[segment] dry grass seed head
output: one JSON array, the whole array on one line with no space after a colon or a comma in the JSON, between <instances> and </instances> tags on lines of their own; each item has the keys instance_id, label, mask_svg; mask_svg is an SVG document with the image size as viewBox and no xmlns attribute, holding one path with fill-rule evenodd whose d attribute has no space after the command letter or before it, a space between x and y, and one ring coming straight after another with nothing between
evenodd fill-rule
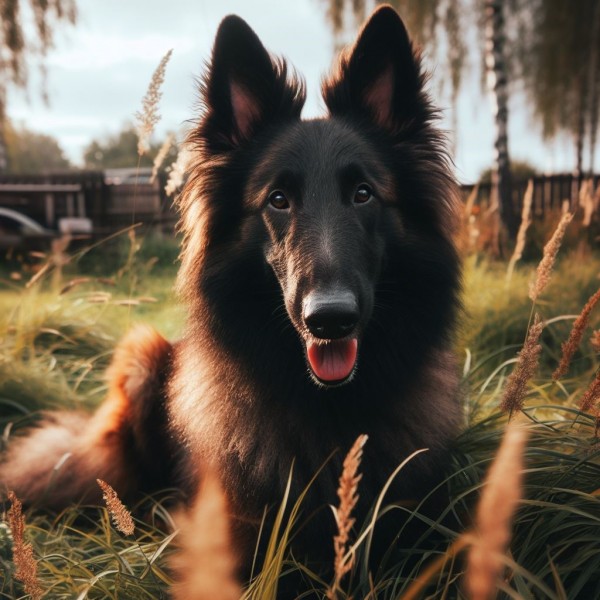
<instances>
[{"instance_id":1,"label":"dry grass seed head","mask_svg":"<svg viewBox=\"0 0 600 600\"><path fill-rule=\"evenodd\" d=\"M175 519L180 529L179 540L181 548L173 558L171 564L174 571L176 581L171 591L174 600L235 600L241 597L241 591L234 577L236 563L230 544L229 523L226 500L217 478L213 473L208 472L203 475L203 481L200 492L191 509L185 514L181 514Z\"/></svg>"},{"instance_id":2,"label":"dry grass seed head","mask_svg":"<svg viewBox=\"0 0 600 600\"><path fill-rule=\"evenodd\" d=\"M460 245L463 252L470 252L474 250L480 233L478 228L474 211L475 203L477 199L479 191L479 182L472 189L467 198L463 206L463 223L462 234L460 240Z\"/></svg>"},{"instance_id":3,"label":"dry grass seed head","mask_svg":"<svg viewBox=\"0 0 600 600\"><path fill-rule=\"evenodd\" d=\"M590 342L593 349L596 353L600 353L600 329L593 331L591 336L590 338Z\"/></svg>"},{"instance_id":4,"label":"dry grass seed head","mask_svg":"<svg viewBox=\"0 0 600 600\"><path fill-rule=\"evenodd\" d=\"M479 182L473 186L473 187L464 205L463 214L466 219L469 219L473 211L473 208L479 192Z\"/></svg>"},{"instance_id":5,"label":"dry grass seed head","mask_svg":"<svg viewBox=\"0 0 600 600\"><path fill-rule=\"evenodd\" d=\"M573 214L565 211L562 215L557 227L548 243L544 247L543 256L537 268L535 281L531 284L530 289L529 296L534 303L546 287L550 280L556 258L559 250L567 227L573 218Z\"/></svg>"},{"instance_id":6,"label":"dry grass seed head","mask_svg":"<svg viewBox=\"0 0 600 600\"><path fill-rule=\"evenodd\" d=\"M161 146L154 160L153 165L150 181L153 184L158 174L158 172L164 161L175 140L175 135L172 133L167 136L167 137Z\"/></svg>"},{"instance_id":7,"label":"dry grass seed head","mask_svg":"<svg viewBox=\"0 0 600 600\"><path fill-rule=\"evenodd\" d=\"M567 341L562 344L562 355L558 366L553 374L553 379L557 380L567 372L573 356L580 345L585 330L589 322L590 314L600 299L600 288L589 299L582 310L580 314L574 322L571 332Z\"/></svg>"},{"instance_id":8,"label":"dry grass seed head","mask_svg":"<svg viewBox=\"0 0 600 600\"><path fill-rule=\"evenodd\" d=\"M176 159L171 166L168 180L165 187L165 192L167 196L172 196L183 184L192 156L192 154L190 150L183 145L180 149Z\"/></svg>"},{"instance_id":9,"label":"dry grass seed head","mask_svg":"<svg viewBox=\"0 0 600 600\"><path fill-rule=\"evenodd\" d=\"M598 370L594 379L584 393L580 402L580 410L583 412L589 412L592 408L600 403L600 370Z\"/></svg>"},{"instance_id":10,"label":"dry grass seed head","mask_svg":"<svg viewBox=\"0 0 600 600\"><path fill-rule=\"evenodd\" d=\"M587 179L581 184L579 195L579 204L583 211L582 227L588 227L591 223L592 217L595 210L595 201L593 185L593 179Z\"/></svg>"},{"instance_id":11,"label":"dry grass seed head","mask_svg":"<svg viewBox=\"0 0 600 600\"><path fill-rule=\"evenodd\" d=\"M7 495L11 505L8 511L8 523L12 533L13 539L13 561L16 569L15 574L15 578L23 583L26 593L30 595L32 599L36 600L42 597L42 590L39 584L37 573L37 563L34 557L32 545L25 542L24 536L25 526L25 521L22 511L22 505L16 496L14 492L10 491Z\"/></svg>"},{"instance_id":12,"label":"dry grass seed head","mask_svg":"<svg viewBox=\"0 0 600 600\"><path fill-rule=\"evenodd\" d=\"M544 325L544 323L536 312L533 324L529 329L525 342L518 356L517 362L511 374L508 379L505 387L501 405L502 410L511 414L522 409L527 388L527 384L537 371L540 356L542 349L539 341Z\"/></svg>"},{"instance_id":13,"label":"dry grass seed head","mask_svg":"<svg viewBox=\"0 0 600 600\"><path fill-rule=\"evenodd\" d=\"M473 544L468 555L465 584L470 600L486 600L495 596L497 589L497 581L503 570L503 556L511 539L512 519L522 495L523 454L527 438L527 430L519 419L508 424L500 447L486 478L476 514L476 524Z\"/></svg>"},{"instance_id":14,"label":"dry grass seed head","mask_svg":"<svg viewBox=\"0 0 600 600\"><path fill-rule=\"evenodd\" d=\"M136 112L135 117L137 122L138 144L138 153L140 156L149 150L149 141L154 129L160 118L158 111L158 105L162 95L161 87L164 81L166 67L172 53L172 48L164 56L155 70L146 93L142 101L142 112Z\"/></svg>"},{"instance_id":15,"label":"dry grass seed head","mask_svg":"<svg viewBox=\"0 0 600 600\"><path fill-rule=\"evenodd\" d=\"M350 571L353 565L354 557L346 558L347 547L351 530L355 522L352 513L359 499L358 486L362 476L358 471L362 458L363 448L369 436L363 434L357 438L344 460L342 473L339 480L339 485L337 493L339 498L339 505L334 511L338 532L334 537L334 581L327 593L327 597L331 599L335 598L342 578Z\"/></svg>"},{"instance_id":16,"label":"dry grass seed head","mask_svg":"<svg viewBox=\"0 0 600 600\"><path fill-rule=\"evenodd\" d=\"M100 479L96 479L97 482L103 493L103 497L116 529L125 535L133 535L135 528L131 514L123 504L114 489L107 483Z\"/></svg>"},{"instance_id":17,"label":"dry grass seed head","mask_svg":"<svg viewBox=\"0 0 600 600\"><path fill-rule=\"evenodd\" d=\"M508 265L506 279L507 284L510 283L515 266L522 256L526 241L526 234L531 222L531 216L530 218L534 187L533 180L529 179L526 191L524 195L520 226L518 232L514 251Z\"/></svg>"}]
</instances>

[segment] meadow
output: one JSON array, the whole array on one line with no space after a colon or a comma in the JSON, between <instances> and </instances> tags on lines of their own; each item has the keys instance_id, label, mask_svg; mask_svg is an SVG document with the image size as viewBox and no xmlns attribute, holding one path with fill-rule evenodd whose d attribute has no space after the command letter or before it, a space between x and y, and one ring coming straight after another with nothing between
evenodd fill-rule
<instances>
[{"instance_id":1,"label":"meadow","mask_svg":"<svg viewBox=\"0 0 600 600\"><path fill-rule=\"evenodd\" d=\"M456 346L462 365L465 427L452 452L453 466L447 477L453 526L440 522L426 522L429 532L417 540L398 537L400 549L374 572L369 569L370 522L388 510L405 510L409 519L425 520L417 507L389 506L384 489L370 519L349 529L343 550L348 570L334 582L323 581L286 553L286 542L302 524L302 499L284 499L264 564L256 564L255 577L240 590L230 581L223 538L217 505L184 521L172 513L177 490L168 490L131 507L136 530L123 534L106 506L71 508L57 515L27 509L23 538L15 530L19 515L5 511L0 522L0 598L167 598L176 579L176 598L276 598L278 581L292 571L301 572L308 588L324 598L484 598L464 587L465 558L486 526L478 505L485 477L497 453L510 417L524 423L529 435L525 449L508 464L507 478L523 470L523 482L514 482L516 513L495 527L507 538L492 550L501 576L495 584L503 598L600 598L600 442L597 425L598 390L586 412L580 410L582 398L593 383L598 369L600 310L593 311L565 375L555 382L553 375L576 317L599 288L600 255L576 242L576 236L567 236L548 286L532 304L528 291L542 253L535 247L517 265L508 283L506 263L474 251L465 258L463 319ZM110 244L74 254L68 261L39 256L37 268L17 262L4 267L0 275L0 447L5 448L22 428L35 422L42 410L50 408L93 409L107 392L103 374L117 340L134 322L150 323L168 338L176 338L184 324L185 312L172 291L177 265L177 240L143 237L129 231ZM522 405L502 408L508 380L529 331L533 329L535 311L545 323L539 338L541 352L534 376L523 381ZM360 493L360 448L348 459L350 493ZM20 571L16 553L28 544L37 573L28 578ZM501 495L491 501L495 512L501 512L512 500ZM176 532L192 523L202 543ZM535 234L547 240L557 221Z\"/></svg>"}]
</instances>

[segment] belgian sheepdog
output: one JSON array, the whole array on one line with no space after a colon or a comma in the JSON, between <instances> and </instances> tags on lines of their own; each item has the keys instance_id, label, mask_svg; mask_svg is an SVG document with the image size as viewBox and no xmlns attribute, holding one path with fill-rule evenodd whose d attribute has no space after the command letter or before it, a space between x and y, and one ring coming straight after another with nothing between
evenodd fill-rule
<instances>
[{"instance_id":1,"label":"belgian sheepdog","mask_svg":"<svg viewBox=\"0 0 600 600\"><path fill-rule=\"evenodd\" d=\"M110 395L94 416L55 412L27 436L14 439L0 469L0 481L25 501L57 508L78 500L98 501L97 477L108 481L124 500L171 485L192 496L201 476L200 465L208 465L220 476L236 526L235 534L251 548L265 507L280 504L293 464L292 495L301 491L333 452L306 499L306 513L335 502L341 459L360 433L369 435L363 458L359 513L364 515L397 465L418 449L426 448L396 477L387 497L391 500L418 500L442 478L450 443L461 423L456 367L451 348L459 304L460 266L454 242L457 192L442 134L435 128L436 111L425 89L426 76L400 17L389 7L379 8L322 87L327 117L301 121L304 87L281 60L271 57L250 27L236 15L225 18L218 29L209 66L201 86L202 113L188 140L194 156L180 201L183 245L177 286L189 310L183 338L172 344L150 329L135 328L116 350L109 373ZM333 518L327 509L312 535L329 551ZM312 544L297 537L295 555L299 558Z\"/></svg>"}]
</instances>

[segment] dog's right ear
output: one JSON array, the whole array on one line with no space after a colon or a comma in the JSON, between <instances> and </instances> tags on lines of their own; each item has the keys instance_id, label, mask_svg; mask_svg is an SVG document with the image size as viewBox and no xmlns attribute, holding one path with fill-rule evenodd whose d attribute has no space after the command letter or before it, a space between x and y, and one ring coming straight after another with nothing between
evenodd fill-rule
<instances>
[{"instance_id":1,"label":"dog's right ear","mask_svg":"<svg viewBox=\"0 0 600 600\"><path fill-rule=\"evenodd\" d=\"M243 144L262 128L265 124L279 118L299 118L305 96L303 84L296 80L288 81L286 62L273 60L255 33L242 18L230 14L221 23L215 39L210 67L202 85L202 93L206 111L200 124L200 135L213 151L230 150Z\"/></svg>"}]
</instances>

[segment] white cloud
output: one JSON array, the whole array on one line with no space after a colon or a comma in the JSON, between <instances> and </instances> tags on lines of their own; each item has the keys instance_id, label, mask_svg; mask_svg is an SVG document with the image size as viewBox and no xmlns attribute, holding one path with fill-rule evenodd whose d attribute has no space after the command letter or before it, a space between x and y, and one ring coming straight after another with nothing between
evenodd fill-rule
<instances>
[{"instance_id":1,"label":"white cloud","mask_svg":"<svg viewBox=\"0 0 600 600\"><path fill-rule=\"evenodd\" d=\"M79 36L74 45L68 48L61 48L51 56L48 62L50 68L56 67L71 71L102 69L119 66L132 61L138 61L146 63L157 63L169 49L175 48L178 54L186 53L193 49L195 45L191 39L154 33L144 34L136 37L113 34L105 34L101 32L94 32Z\"/></svg>"}]
</instances>

